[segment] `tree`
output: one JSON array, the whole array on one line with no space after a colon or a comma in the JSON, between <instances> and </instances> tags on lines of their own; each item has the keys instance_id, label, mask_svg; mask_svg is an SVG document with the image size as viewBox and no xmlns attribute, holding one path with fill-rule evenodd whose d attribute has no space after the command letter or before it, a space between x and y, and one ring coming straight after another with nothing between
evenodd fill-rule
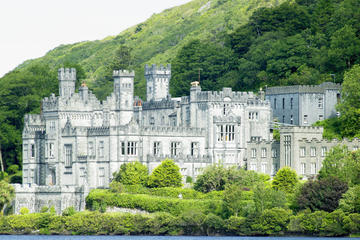
<instances>
[{"instance_id":1,"label":"tree","mask_svg":"<svg viewBox=\"0 0 360 240\"><path fill-rule=\"evenodd\" d=\"M227 182L227 172L223 165L221 164L214 164L205 168L203 174L199 175L196 180L194 184L194 189L201 192L208 193L207 192L224 190L226 182Z\"/></svg>"},{"instance_id":2,"label":"tree","mask_svg":"<svg viewBox=\"0 0 360 240\"><path fill-rule=\"evenodd\" d=\"M339 204L340 208L341 209L345 212L350 213L359 213L360 215L360 185L356 185L356 186L349 188L349 190L344 194L340 200Z\"/></svg>"},{"instance_id":3,"label":"tree","mask_svg":"<svg viewBox=\"0 0 360 240\"><path fill-rule=\"evenodd\" d=\"M198 81L199 75L199 70L201 75L200 80L201 86L203 90L215 90L219 89L218 80L227 73L233 71L236 65L236 60L231 49L209 42L203 42L199 40L192 40L180 49L172 62L172 78L170 82L170 86L171 94L175 96L189 95L190 83L194 81ZM223 82L223 84L228 84Z\"/></svg>"},{"instance_id":4,"label":"tree","mask_svg":"<svg viewBox=\"0 0 360 240\"><path fill-rule=\"evenodd\" d=\"M111 58L106 62L104 66L97 70L100 74L96 79L93 85L94 91L96 95L100 100L104 100L113 90L113 70L130 70L133 66L134 62L134 58L132 52L132 48L122 44L114 51Z\"/></svg>"},{"instance_id":5,"label":"tree","mask_svg":"<svg viewBox=\"0 0 360 240\"><path fill-rule=\"evenodd\" d=\"M329 212L333 211L338 207L339 201L344 193L347 191L348 187L346 183L335 177L331 176L323 179L317 180L311 180L305 183L302 188L298 197L297 198L297 202L301 210L302 209L306 209L308 208L313 211L322 210Z\"/></svg>"},{"instance_id":6,"label":"tree","mask_svg":"<svg viewBox=\"0 0 360 240\"><path fill-rule=\"evenodd\" d=\"M125 185L134 185L139 184L144 186L147 184L148 178L148 168L144 165L137 161L133 162L122 164L118 172L113 173L114 178L114 182L115 181L119 182Z\"/></svg>"},{"instance_id":7,"label":"tree","mask_svg":"<svg viewBox=\"0 0 360 240\"><path fill-rule=\"evenodd\" d=\"M330 177L328 176L336 177L346 182L350 186L357 185L355 184L360 184L360 151L352 152L348 150L346 146L337 146L332 148L327 155L323 162L323 165L319 172L319 179Z\"/></svg>"},{"instance_id":8,"label":"tree","mask_svg":"<svg viewBox=\"0 0 360 240\"><path fill-rule=\"evenodd\" d=\"M221 163L211 165L205 168L203 173L197 177L196 181L194 185L194 189L205 193L213 191L220 191L225 189L225 184L236 184L243 188L251 188L257 184L265 182L271 178L267 175L257 173L253 171L247 171L241 168L233 167L225 168Z\"/></svg>"},{"instance_id":9,"label":"tree","mask_svg":"<svg viewBox=\"0 0 360 240\"><path fill-rule=\"evenodd\" d=\"M338 105L338 109L341 115L340 117L341 123L342 133L343 137L352 137L360 133L359 131L360 127L360 100L359 102L360 96L360 65L354 65L350 70L345 73L344 77L344 81L342 85L342 102Z\"/></svg>"},{"instance_id":10,"label":"tree","mask_svg":"<svg viewBox=\"0 0 360 240\"><path fill-rule=\"evenodd\" d=\"M271 209L275 207L277 207L281 208L285 207L286 201L286 197L283 191L278 191L269 187L266 187L265 184L259 184L255 187L254 192L253 199L255 203L256 212L258 213L262 213L265 209Z\"/></svg>"},{"instance_id":11,"label":"tree","mask_svg":"<svg viewBox=\"0 0 360 240\"><path fill-rule=\"evenodd\" d=\"M266 209L261 213L260 217L256 219L255 223L251 225L251 227L255 232L268 235L277 234L281 232L285 232L287 230L287 226L290 220L291 212L291 210L280 208L273 208L271 209Z\"/></svg>"},{"instance_id":12,"label":"tree","mask_svg":"<svg viewBox=\"0 0 360 240\"><path fill-rule=\"evenodd\" d=\"M293 170L289 167L284 167L277 172L274 178L272 183L272 187L277 190L283 191L287 193L293 193L296 185L299 183L298 177L296 173L297 172Z\"/></svg>"},{"instance_id":13,"label":"tree","mask_svg":"<svg viewBox=\"0 0 360 240\"><path fill-rule=\"evenodd\" d=\"M15 195L14 189L11 185L4 181L0 181L0 213L2 214L3 211L5 206L11 202Z\"/></svg>"},{"instance_id":14,"label":"tree","mask_svg":"<svg viewBox=\"0 0 360 240\"><path fill-rule=\"evenodd\" d=\"M182 185L182 176L180 172L180 168L175 164L173 160L167 159L163 160L160 165L154 169L149 178L148 185L151 187L181 187Z\"/></svg>"},{"instance_id":15,"label":"tree","mask_svg":"<svg viewBox=\"0 0 360 240\"><path fill-rule=\"evenodd\" d=\"M237 217L243 208L246 203L246 201L244 204L243 195L243 191L242 187L236 184L231 184L233 185L227 185L224 192L224 200L225 206L228 210L231 215L235 215Z\"/></svg>"},{"instance_id":16,"label":"tree","mask_svg":"<svg viewBox=\"0 0 360 240\"><path fill-rule=\"evenodd\" d=\"M360 39L356 35L356 30L346 24L345 26L338 30L332 35L330 48L328 52L330 64L331 67L340 71L350 68L358 58L360 50Z\"/></svg>"}]
</instances>

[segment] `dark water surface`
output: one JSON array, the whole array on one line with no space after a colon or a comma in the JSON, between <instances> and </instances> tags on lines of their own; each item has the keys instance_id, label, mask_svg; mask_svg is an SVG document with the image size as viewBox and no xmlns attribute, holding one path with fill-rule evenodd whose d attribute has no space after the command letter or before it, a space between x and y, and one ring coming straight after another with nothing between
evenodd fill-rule
<instances>
[{"instance_id":1,"label":"dark water surface","mask_svg":"<svg viewBox=\"0 0 360 240\"><path fill-rule=\"evenodd\" d=\"M205 237L179 236L47 236L39 235L41 236L35 235L0 235L0 240L44 240L48 239L53 240L80 240L84 239L87 240L159 240L168 240L166 239L173 240L300 240L304 239L309 240L351 240L360 239L360 238L332 238L310 237L209 237L203 236Z\"/></svg>"}]
</instances>

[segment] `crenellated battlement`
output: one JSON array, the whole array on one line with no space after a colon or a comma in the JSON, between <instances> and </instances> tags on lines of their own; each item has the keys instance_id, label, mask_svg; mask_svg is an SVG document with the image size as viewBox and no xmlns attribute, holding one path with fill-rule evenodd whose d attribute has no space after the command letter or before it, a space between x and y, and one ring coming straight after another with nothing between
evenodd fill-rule
<instances>
[{"instance_id":1,"label":"crenellated battlement","mask_svg":"<svg viewBox=\"0 0 360 240\"><path fill-rule=\"evenodd\" d=\"M260 102L264 102L257 98L257 96L252 92L235 92L230 89L232 88L223 88L223 90L221 91L205 91L197 92L196 95L196 101L222 101L226 100L234 102L234 101L247 103L249 99L250 100L255 100Z\"/></svg>"},{"instance_id":2,"label":"crenellated battlement","mask_svg":"<svg viewBox=\"0 0 360 240\"><path fill-rule=\"evenodd\" d=\"M322 134L323 132L323 127L321 126L281 126L280 128L280 132L288 132L305 133L315 133Z\"/></svg>"},{"instance_id":3,"label":"crenellated battlement","mask_svg":"<svg viewBox=\"0 0 360 240\"><path fill-rule=\"evenodd\" d=\"M58 69L58 80L61 81L72 81L76 80L76 69L74 68L62 68Z\"/></svg>"},{"instance_id":4,"label":"crenellated battlement","mask_svg":"<svg viewBox=\"0 0 360 240\"><path fill-rule=\"evenodd\" d=\"M32 126L32 125L39 126L46 124L44 122L44 121L43 117L39 114L25 114L24 119L24 121L25 125Z\"/></svg>"},{"instance_id":5,"label":"crenellated battlement","mask_svg":"<svg viewBox=\"0 0 360 240\"><path fill-rule=\"evenodd\" d=\"M135 77L135 73L134 71L124 70L114 70L113 73L113 77Z\"/></svg>"},{"instance_id":6,"label":"crenellated battlement","mask_svg":"<svg viewBox=\"0 0 360 240\"><path fill-rule=\"evenodd\" d=\"M144 102L142 106L143 108L143 110L160 109L173 109L177 106L177 102L172 100L163 99L160 101L152 101Z\"/></svg>"},{"instance_id":7,"label":"crenellated battlement","mask_svg":"<svg viewBox=\"0 0 360 240\"><path fill-rule=\"evenodd\" d=\"M205 136L206 132L204 128L181 127L176 126L150 126L146 127L142 127L142 131L144 134L148 134L155 135L153 134L160 135L167 135L174 136L179 135L183 136L184 134L187 136Z\"/></svg>"},{"instance_id":8,"label":"crenellated battlement","mask_svg":"<svg viewBox=\"0 0 360 240\"><path fill-rule=\"evenodd\" d=\"M171 75L171 64L166 65L168 66L164 66L162 65L158 66L155 64L150 65L152 66L146 65L145 66L145 75Z\"/></svg>"},{"instance_id":9,"label":"crenellated battlement","mask_svg":"<svg viewBox=\"0 0 360 240\"><path fill-rule=\"evenodd\" d=\"M266 89L266 95L277 94L301 93L323 93L327 90L341 90L341 85L337 83L327 82L325 82L319 85L298 85L288 86L274 87L270 87Z\"/></svg>"},{"instance_id":10,"label":"crenellated battlement","mask_svg":"<svg viewBox=\"0 0 360 240\"><path fill-rule=\"evenodd\" d=\"M299 143L307 144L312 145L319 144L323 144L327 145L329 144L334 146L339 145L344 145L349 146L355 144L359 144L360 147L360 139L358 138L349 139L345 138L341 139L342 140L336 139L330 139L332 140L325 139L321 139L321 140L314 138L310 139L306 138L303 138L299 140Z\"/></svg>"}]
</instances>

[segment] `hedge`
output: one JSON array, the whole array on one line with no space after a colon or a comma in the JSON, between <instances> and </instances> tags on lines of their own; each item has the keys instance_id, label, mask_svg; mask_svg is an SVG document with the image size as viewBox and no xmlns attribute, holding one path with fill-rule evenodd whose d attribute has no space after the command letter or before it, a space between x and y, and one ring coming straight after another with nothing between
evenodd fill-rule
<instances>
[{"instance_id":1,"label":"hedge","mask_svg":"<svg viewBox=\"0 0 360 240\"><path fill-rule=\"evenodd\" d=\"M124 208L139 209L144 210L151 213L158 212L165 212L169 213L173 215L178 215L186 210L191 209L195 209L199 210L204 213L215 212L222 211L223 206L223 202L221 200L205 199L182 199L176 198L162 197L150 195L139 194L117 193L113 193L107 190L95 189L89 193L86 199L86 205L88 209L93 210L99 210L104 211L108 207L119 207Z\"/></svg>"},{"instance_id":2,"label":"hedge","mask_svg":"<svg viewBox=\"0 0 360 240\"><path fill-rule=\"evenodd\" d=\"M147 188L141 185L124 185L124 188L126 193L135 194L144 194L158 196L167 197L178 198L181 193L183 199L216 199L221 200L223 197L223 192L221 191L215 191L205 194L201 192L199 192L193 189L185 188L175 188L171 187L155 188Z\"/></svg>"}]
</instances>

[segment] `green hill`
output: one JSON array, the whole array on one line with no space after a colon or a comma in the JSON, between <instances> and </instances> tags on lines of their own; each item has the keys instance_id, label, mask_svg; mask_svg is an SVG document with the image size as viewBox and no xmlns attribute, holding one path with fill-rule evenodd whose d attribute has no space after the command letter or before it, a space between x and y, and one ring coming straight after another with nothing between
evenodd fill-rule
<instances>
[{"instance_id":1,"label":"green hill","mask_svg":"<svg viewBox=\"0 0 360 240\"><path fill-rule=\"evenodd\" d=\"M47 64L52 68L56 68L65 63L75 63L81 65L86 74L87 82L91 83L105 75L106 67L114 57L117 48L123 44L131 48L135 59L134 68L138 71L136 80L137 86L135 92L139 95L144 96L144 80L142 72L146 63L153 64L151 63L164 64L169 63L179 49L186 43L194 38L202 40L209 39L215 42L224 42L224 36L246 22L253 11L260 7L273 7L286 0L195 0L184 5L168 9L158 14L155 14L146 21L130 28L122 32L116 36L111 36L99 41L86 41L69 45L62 45L50 51L43 57L33 60L26 61L17 68L22 69L34 63L43 63Z\"/></svg>"}]
</instances>

